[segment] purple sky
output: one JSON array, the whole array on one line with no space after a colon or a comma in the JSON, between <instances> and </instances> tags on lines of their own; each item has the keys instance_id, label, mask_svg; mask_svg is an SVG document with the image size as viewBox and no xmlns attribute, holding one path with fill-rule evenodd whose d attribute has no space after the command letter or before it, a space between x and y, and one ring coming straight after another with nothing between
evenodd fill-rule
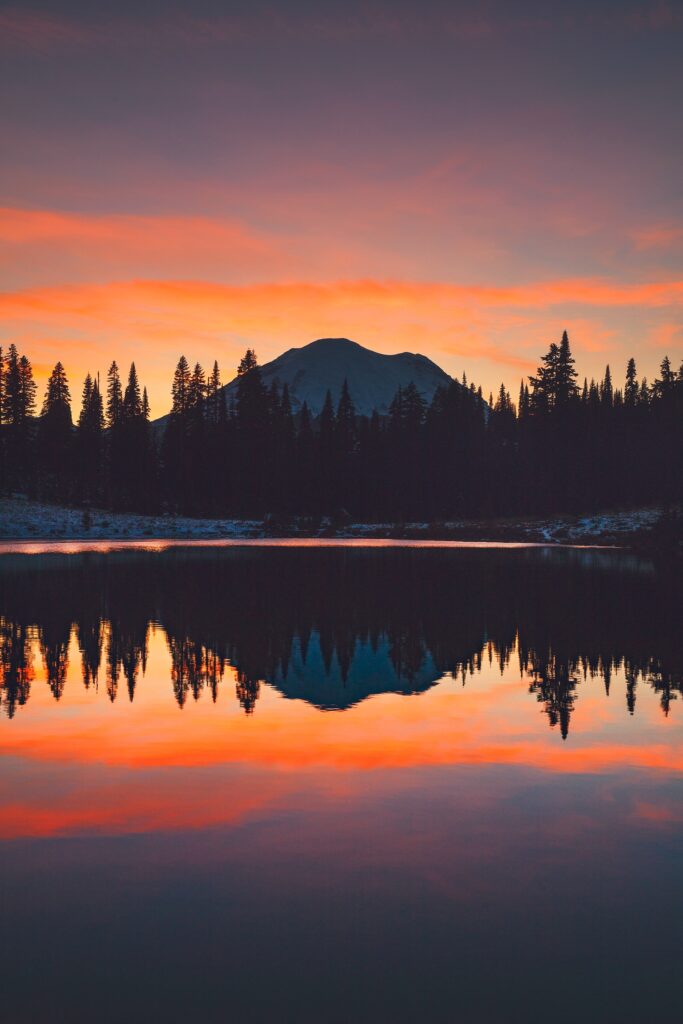
<instances>
[{"instance_id":1,"label":"purple sky","mask_svg":"<svg viewBox=\"0 0 683 1024\"><path fill-rule=\"evenodd\" d=\"M383 351L421 350L457 376L464 371L488 392L504 380L512 390L566 325L581 374L600 375L608 361L619 380L629 355L636 355L639 372L652 378L666 350L677 365L683 355L683 60L683 3L285 4L151 4L0 4L0 268L0 341L14 340L33 360L41 381L58 357L65 361L76 394L84 374L135 358L157 415L167 410L171 371L179 353L207 364L217 357L228 379L244 347L254 344L262 361L319 336L344 335Z\"/></svg>"}]
</instances>

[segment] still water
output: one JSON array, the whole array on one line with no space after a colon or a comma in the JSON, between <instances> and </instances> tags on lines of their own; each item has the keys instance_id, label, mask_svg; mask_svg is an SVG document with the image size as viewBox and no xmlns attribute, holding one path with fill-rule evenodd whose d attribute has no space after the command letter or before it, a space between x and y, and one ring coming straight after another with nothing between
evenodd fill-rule
<instances>
[{"instance_id":1,"label":"still water","mask_svg":"<svg viewBox=\"0 0 683 1024\"><path fill-rule=\"evenodd\" d=\"M471 1022L677 1022L683 1019L683 591L679 571L622 552L546 549L479 550L424 547L187 547L103 552L95 550L0 554L0 932L2 1021Z\"/></svg>"}]
</instances>

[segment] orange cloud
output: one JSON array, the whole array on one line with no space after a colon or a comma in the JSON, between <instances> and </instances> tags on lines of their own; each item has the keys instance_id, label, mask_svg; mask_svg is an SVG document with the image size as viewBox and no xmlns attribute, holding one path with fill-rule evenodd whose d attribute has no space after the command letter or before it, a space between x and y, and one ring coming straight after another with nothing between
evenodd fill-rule
<instances>
[{"instance_id":1,"label":"orange cloud","mask_svg":"<svg viewBox=\"0 0 683 1024\"><path fill-rule=\"evenodd\" d=\"M104 370L110 358L137 359L149 387L155 413L166 411L169 372L180 351L207 363L217 356L224 368L235 364L247 343L256 345L262 360L321 336L349 336L382 351L427 351L439 360L441 354L474 361L485 387L495 386L491 368L511 366L526 370L546 343L547 329L539 336L539 324L572 318L572 311L585 306L598 310L671 309L683 306L683 280L625 284L596 279L568 279L505 287L379 280L263 283L234 285L198 281L144 280L27 289L0 293L0 312L6 338L16 338L29 353L46 364L46 339L50 339L50 353L66 361L72 373L82 377L86 370ZM586 348L600 350L611 332L594 323ZM454 358L451 373L460 371Z\"/></svg>"},{"instance_id":2,"label":"orange cloud","mask_svg":"<svg viewBox=\"0 0 683 1024\"><path fill-rule=\"evenodd\" d=\"M648 342L649 346L659 352L662 356L667 353L670 355L675 354L683 345L683 318L677 322L668 322L660 323L652 327L648 333Z\"/></svg>"},{"instance_id":3,"label":"orange cloud","mask_svg":"<svg viewBox=\"0 0 683 1024\"><path fill-rule=\"evenodd\" d=\"M95 273L99 279L123 273L177 274L191 267L196 274L220 272L233 278L278 273L297 264L296 256L282 238L257 231L237 220L193 216L85 215L47 210L27 210L0 206L0 264L10 272L23 257L30 265L30 276L34 282L43 265L51 282L57 271L62 279L74 277L82 282Z\"/></svg>"}]
</instances>

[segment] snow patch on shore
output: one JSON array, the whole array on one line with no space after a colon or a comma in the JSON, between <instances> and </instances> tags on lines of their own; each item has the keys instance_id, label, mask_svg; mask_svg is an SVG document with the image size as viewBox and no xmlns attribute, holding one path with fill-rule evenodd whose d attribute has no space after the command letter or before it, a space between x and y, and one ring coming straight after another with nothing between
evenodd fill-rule
<instances>
[{"instance_id":1,"label":"snow patch on shore","mask_svg":"<svg viewBox=\"0 0 683 1024\"><path fill-rule=\"evenodd\" d=\"M0 500L0 540L40 540L185 539L247 538L261 536L263 532L261 521L222 519L198 519L165 515L146 515L115 513L104 510L82 510L14 498Z\"/></svg>"},{"instance_id":2,"label":"snow patch on shore","mask_svg":"<svg viewBox=\"0 0 683 1024\"><path fill-rule=\"evenodd\" d=\"M115 540L186 539L207 540L299 536L312 536L346 538L391 538L522 541L553 544L617 543L655 526L662 517L663 511L657 508L610 512L587 516L561 516L545 519L450 520L437 523L383 523L335 522L327 517L316 521L304 518L279 521L269 518L265 520L205 519L166 515L147 515L115 513L104 510L75 509L14 497L0 499L0 540Z\"/></svg>"}]
</instances>

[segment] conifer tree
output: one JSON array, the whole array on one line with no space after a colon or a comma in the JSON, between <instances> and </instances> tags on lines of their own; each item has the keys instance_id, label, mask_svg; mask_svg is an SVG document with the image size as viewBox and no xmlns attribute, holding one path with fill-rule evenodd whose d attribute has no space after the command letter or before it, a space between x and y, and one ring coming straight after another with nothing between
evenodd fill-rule
<instances>
[{"instance_id":1,"label":"conifer tree","mask_svg":"<svg viewBox=\"0 0 683 1024\"><path fill-rule=\"evenodd\" d=\"M204 412L204 403L207 391L207 386L205 374L201 365L197 362L194 367L192 374L189 381L187 399L188 409L198 411L203 418Z\"/></svg>"},{"instance_id":2,"label":"conifer tree","mask_svg":"<svg viewBox=\"0 0 683 1024\"><path fill-rule=\"evenodd\" d=\"M632 408L637 405L639 392L635 359L632 356L628 361L626 373L626 382L624 394L624 401L626 405Z\"/></svg>"},{"instance_id":3,"label":"conifer tree","mask_svg":"<svg viewBox=\"0 0 683 1024\"><path fill-rule=\"evenodd\" d=\"M208 378L206 392L207 402L208 418L212 425L216 426L220 422L221 388L221 380L218 362L214 361L212 370Z\"/></svg>"},{"instance_id":4,"label":"conifer tree","mask_svg":"<svg viewBox=\"0 0 683 1024\"><path fill-rule=\"evenodd\" d=\"M554 385L554 407L559 408L565 408L578 397L578 390L576 382L577 374L574 367L575 361L571 353L566 329L563 333L557 356Z\"/></svg>"},{"instance_id":5,"label":"conifer tree","mask_svg":"<svg viewBox=\"0 0 683 1024\"><path fill-rule=\"evenodd\" d=\"M654 382L652 388L652 393L655 398L667 398L673 391L675 380L675 375L672 369L670 360L667 354L662 361L660 368L660 376Z\"/></svg>"},{"instance_id":6,"label":"conifer tree","mask_svg":"<svg viewBox=\"0 0 683 1024\"><path fill-rule=\"evenodd\" d=\"M103 407L98 381L88 373L85 378L82 395L82 404L77 426L77 474L79 497L89 503L101 494L104 420Z\"/></svg>"},{"instance_id":7,"label":"conifer tree","mask_svg":"<svg viewBox=\"0 0 683 1024\"><path fill-rule=\"evenodd\" d=\"M68 410L70 421L70 405L71 399L68 382L64 368L61 362L57 362L48 380L42 411L43 416L55 413L62 415Z\"/></svg>"},{"instance_id":8,"label":"conifer tree","mask_svg":"<svg viewBox=\"0 0 683 1024\"><path fill-rule=\"evenodd\" d=\"M142 416L142 401L140 389L135 363L131 362L128 379L122 403L122 417L124 421L131 421L136 420Z\"/></svg>"},{"instance_id":9,"label":"conifer tree","mask_svg":"<svg viewBox=\"0 0 683 1024\"><path fill-rule=\"evenodd\" d=\"M187 361L184 355L181 355L177 364L174 375L172 386L172 405L171 416L180 417L184 416L188 411L190 403L190 389L191 375Z\"/></svg>"},{"instance_id":10,"label":"conifer tree","mask_svg":"<svg viewBox=\"0 0 683 1024\"><path fill-rule=\"evenodd\" d=\"M107 424L109 428L115 428L119 423L122 417L123 407L123 401L122 388L117 364L114 360L109 369L107 377L107 408L106 412Z\"/></svg>"},{"instance_id":11,"label":"conifer tree","mask_svg":"<svg viewBox=\"0 0 683 1024\"><path fill-rule=\"evenodd\" d=\"M253 349L248 348L245 353L240 362L237 369L237 373L240 377L255 369L258 365L256 353Z\"/></svg>"},{"instance_id":12,"label":"conifer tree","mask_svg":"<svg viewBox=\"0 0 683 1024\"><path fill-rule=\"evenodd\" d=\"M5 424L16 425L21 421L20 404L20 396L21 390L19 360L19 354L15 344L11 343L9 347L4 374L2 417Z\"/></svg>"},{"instance_id":13,"label":"conifer tree","mask_svg":"<svg viewBox=\"0 0 683 1024\"><path fill-rule=\"evenodd\" d=\"M536 416L542 417L548 414L554 407L557 390L557 374L559 355L559 348L555 343L551 343L549 350L542 358L542 364L538 369L536 375L528 377L531 390L531 409Z\"/></svg>"},{"instance_id":14,"label":"conifer tree","mask_svg":"<svg viewBox=\"0 0 683 1024\"><path fill-rule=\"evenodd\" d=\"M33 376L31 364L26 356L22 355L19 360L19 421L26 424L27 420L34 415L35 409L37 389Z\"/></svg>"},{"instance_id":15,"label":"conifer tree","mask_svg":"<svg viewBox=\"0 0 683 1024\"><path fill-rule=\"evenodd\" d=\"M63 500L69 496L72 470L72 439L71 397L65 370L59 361L55 366L48 380L39 424L38 441L40 468L40 491L45 497Z\"/></svg>"},{"instance_id":16,"label":"conifer tree","mask_svg":"<svg viewBox=\"0 0 683 1024\"><path fill-rule=\"evenodd\" d=\"M600 395L601 401L604 407L610 409L613 405L614 395L611 374L609 365L607 365L604 378L600 388Z\"/></svg>"},{"instance_id":17,"label":"conifer tree","mask_svg":"<svg viewBox=\"0 0 683 1024\"><path fill-rule=\"evenodd\" d=\"M31 419L35 414L36 388L30 362L24 355L20 356L15 344L11 343L8 350L3 379L2 421L7 429L7 471L15 484L28 468L27 461L31 437Z\"/></svg>"}]
</instances>

